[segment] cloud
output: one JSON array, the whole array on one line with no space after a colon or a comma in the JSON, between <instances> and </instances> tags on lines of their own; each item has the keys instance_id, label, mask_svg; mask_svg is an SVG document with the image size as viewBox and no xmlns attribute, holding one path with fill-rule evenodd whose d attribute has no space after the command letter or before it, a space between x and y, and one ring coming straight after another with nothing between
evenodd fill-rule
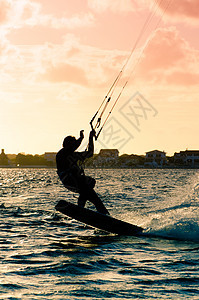
<instances>
[{"instance_id":1,"label":"cloud","mask_svg":"<svg viewBox=\"0 0 199 300\"><path fill-rule=\"evenodd\" d=\"M3 54L6 48L5 42L4 42L0 40L0 61L1 61Z\"/></svg>"},{"instance_id":2,"label":"cloud","mask_svg":"<svg viewBox=\"0 0 199 300\"><path fill-rule=\"evenodd\" d=\"M168 29L160 29L156 30L154 34L151 37L144 51L144 60L145 68L147 67L149 70L154 69L164 69L172 65L176 64L180 61L184 59L186 54L184 50L188 47L187 43L181 38L175 28Z\"/></svg>"},{"instance_id":3,"label":"cloud","mask_svg":"<svg viewBox=\"0 0 199 300\"><path fill-rule=\"evenodd\" d=\"M13 63L13 59L14 60L16 61L16 57L18 60L18 54L17 47L16 47L10 43L8 39L6 37L6 32L0 30L0 74L2 71L5 75L5 70L3 70L4 67L8 68L7 67ZM11 62L12 60L12 63ZM12 66L13 68L13 65Z\"/></svg>"},{"instance_id":4,"label":"cloud","mask_svg":"<svg viewBox=\"0 0 199 300\"><path fill-rule=\"evenodd\" d=\"M0 15L0 21L3 25L5 27L9 29L15 28L19 28L25 24L29 20L40 13L41 5L30 1L31 0L2 0L0 7L1 14Z\"/></svg>"},{"instance_id":5,"label":"cloud","mask_svg":"<svg viewBox=\"0 0 199 300\"><path fill-rule=\"evenodd\" d=\"M106 0L87 0L89 8L96 12L101 13L102 13L109 10L115 13L120 12L128 12L137 10L140 6L140 1L142 0L137 1L129 0Z\"/></svg>"},{"instance_id":6,"label":"cloud","mask_svg":"<svg viewBox=\"0 0 199 300\"><path fill-rule=\"evenodd\" d=\"M64 28L72 29L73 28L78 28L88 26L92 26L94 22L94 18L91 13L87 13L83 14L83 13L78 14L68 17L64 17L57 18L51 14L46 14L42 13L42 7L41 3L37 3L33 1L29 0L11 0L1 0L0 7L0 23L4 29L11 30L21 28L25 26L32 26L30 27L39 26L43 26L57 29Z\"/></svg>"},{"instance_id":7,"label":"cloud","mask_svg":"<svg viewBox=\"0 0 199 300\"><path fill-rule=\"evenodd\" d=\"M7 22L8 17L10 9L11 9L11 3L6 0L1 0L0 5L0 23L1 25Z\"/></svg>"},{"instance_id":8,"label":"cloud","mask_svg":"<svg viewBox=\"0 0 199 300\"><path fill-rule=\"evenodd\" d=\"M171 20L176 21L183 23L188 21L190 26L190 19L194 23L198 24L199 16L199 0L121 0L114 0L116 1L108 0L87 0L88 6L92 11L99 13L103 13L107 11L115 13L124 13L145 11L149 9L153 11L156 14L163 15Z\"/></svg>"},{"instance_id":9,"label":"cloud","mask_svg":"<svg viewBox=\"0 0 199 300\"><path fill-rule=\"evenodd\" d=\"M194 73L196 74L186 71L188 72L178 71L175 72L175 71L168 75L167 76L167 83L172 85L173 84L179 85L186 86L198 85L199 81L199 73Z\"/></svg>"},{"instance_id":10,"label":"cloud","mask_svg":"<svg viewBox=\"0 0 199 300\"><path fill-rule=\"evenodd\" d=\"M182 85L193 85L198 84L199 68L199 51L193 48L181 37L176 29L172 27L168 29L159 29L152 35L147 44L143 52L141 62L138 68L138 75L142 78L148 81L171 84Z\"/></svg>"},{"instance_id":11,"label":"cloud","mask_svg":"<svg viewBox=\"0 0 199 300\"><path fill-rule=\"evenodd\" d=\"M113 80L114 75L118 73L126 59L126 51L118 51L106 50L82 44L74 35L69 34L65 36L62 44L46 44L40 47L35 46L32 50L35 54L35 66L37 60L37 66L31 68L38 71L39 76L39 80L43 80L53 82L70 82L91 87L106 85L106 87L110 80ZM29 57L28 55L30 62L30 54ZM33 53L31 55L32 58Z\"/></svg>"},{"instance_id":12,"label":"cloud","mask_svg":"<svg viewBox=\"0 0 199 300\"><path fill-rule=\"evenodd\" d=\"M71 29L84 27L88 27L92 26L94 22L94 18L92 14L88 13L89 14L85 14L75 15L69 18L63 18L65 17L60 18L56 18L51 15L47 15L40 18L41 19L36 20L35 24L32 23L32 25L36 25L40 24L41 25L45 26L49 26L56 29L65 28Z\"/></svg>"},{"instance_id":13,"label":"cloud","mask_svg":"<svg viewBox=\"0 0 199 300\"><path fill-rule=\"evenodd\" d=\"M199 1L197 0L174 0L176 1L167 0L161 1L163 0L154 0L163 12L166 8L166 13L168 16L181 22L183 22L186 20L184 19L190 20L190 19L198 23L199 17Z\"/></svg>"},{"instance_id":14,"label":"cloud","mask_svg":"<svg viewBox=\"0 0 199 300\"><path fill-rule=\"evenodd\" d=\"M87 80L85 74L85 73L81 68L67 64L62 63L62 64L56 66L52 66L46 70L46 72L42 77L47 80L55 83L58 82L71 82L76 83L81 85L85 85L87 84Z\"/></svg>"},{"instance_id":15,"label":"cloud","mask_svg":"<svg viewBox=\"0 0 199 300\"><path fill-rule=\"evenodd\" d=\"M4 92L0 91L0 102L6 102L14 104L17 103L22 103L23 101L23 97L21 93L17 92Z\"/></svg>"},{"instance_id":16,"label":"cloud","mask_svg":"<svg viewBox=\"0 0 199 300\"><path fill-rule=\"evenodd\" d=\"M61 89L57 95L56 99L59 101L62 101L66 103L76 105L81 101L85 94L85 99L87 96L88 91L85 87L74 84L69 82L63 86L65 87Z\"/></svg>"}]
</instances>

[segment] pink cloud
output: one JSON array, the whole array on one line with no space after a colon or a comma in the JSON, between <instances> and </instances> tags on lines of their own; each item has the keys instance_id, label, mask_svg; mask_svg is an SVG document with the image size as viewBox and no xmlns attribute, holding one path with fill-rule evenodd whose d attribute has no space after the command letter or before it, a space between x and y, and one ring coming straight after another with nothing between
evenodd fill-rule
<instances>
[{"instance_id":1,"label":"pink cloud","mask_svg":"<svg viewBox=\"0 0 199 300\"><path fill-rule=\"evenodd\" d=\"M46 72L42 77L47 80L55 83L62 82L71 82L82 85L86 85L87 83L87 79L85 75L85 73L82 69L75 66L73 66L69 64L62 64L55 66L50 66L52 67L48 68Z\"/></svg>"},{"instance_id":2,"label":"pink cloud","mask_svg":"<svg viewBox=\"0 0 199 300\"><path fill-rule=\"evenodd\" d=\"M138 68L138 75L142 78L148 81L158 82L181 85L193 85L198 84L199 68L199 51L192 48L190 46L178 33L175 28L170 28L168 29L159 29L153 34L144 50L142 60Z\"/></svg>"},{"instance_id":3,"label":"pink cloud","mask_svg":"<svg viewBox=\"0 0 199 300\"><path fill-rule=\"evenodd\" d=\"M146 47L144 51L144 67L150 70L153 69L164 69L171 66L184 59L186 54L184 50L188 47L186 41L180 38L177 32L173 27L169 29L159 29L153 34Z\"/></svg>"},{"instance_id":4,"label":"pink cloud","mask_svg":"<svg viewBox=\"0 0 199 300\"><path fill-rule=\"evenodd\" d=\"M74 14L66 17L63 11L63 17L57 17L53 14L47 14L43 13L42 8L42 2L36 3L35 1L27 0L14 0L12 4L10 0L0 0L0 24L4 24L10 30L18 28L22 28L26 26L32 26L30 27L39 26L48 27L57 29L66 28L71 29L75 28L88 27L93 26L94 22L94 18L92 14L87 12L85 13Z\"/></svg>"},{"instance_id":5,"label":"pink cloud","mask_svg":"<svg viewBox=\"0 0 199 300\"><path fill-rule=\"evenodd\" d=\"M109 10L115 13L118 12L125 12L134 11L137 9L138 9L139 4L135 1L129 0L122 0L124 1L118 0L87 0L89 8L99 13Z\"/></svg>"},{"instance_id":6,"label":"pink cloud","mask_svg":"<svg viewBox=\"0 0 199 300\"><path fill-rule=\"evenodd\" d=\"M199 72L198 74L196 73L194 74L190 72L177 71L167 76L167 83L172 84L188 86L193 85L198 85L199 81Z\"/></svg>"},{"instance_id":7,"label":"pink cloud","mask_svg":"<svg viewBox=\"0 0 199 300\"><path fill-rule=\"evenodd\" d=\"M199 1L197 0L174 0L176 1L167 0L161 1L163 0L155 0L155 1L163 11L167 8L166 13L170 16L176 18L181 21L185 21L184 20L183 18L187 18L192 19L198 21L199 15Z\"/></svg>"},{"instance_id":8,"label":"pink cloud","mask_svg":"<svg viewBox=\"0 0 199 300\"><path fill-rule=\"evenodd\" d=\"M69 49L67 53L67 57L69 58L75 55L78 55L80 53L80 49L79 49L76 47L71 47L71 49Z\"/></svg>"},{"instance_id":9,"label":"pink cloud","mask_svg":"<svg viewBox=\"0 0 199 300\"><path fill-rule=\"evenodd\" d=\"M5 47L4 43L0 42L0 55L2 56L3 53L6 47Z\"/></svg>"},{"instance_id":10,"label":"pink cloud","mask_svg":"<svg viewBox=\"0 0 199 300\"><path fill-rule=\"evenodd\" d=\"M8 15L11 5L12 4L8 3L9 2L5 0L1 0L0 5L0 24L2 24L6 22L8 17Z\"/></svg>"},{"instance_id":11,"label":"pink cloud","mask_svg":"<svg viewBox=\"0 0 199 300\"><path fill-rule=\"evenodd\" d=\"M157 11L157 6L160 8L161 12L166 12L167 15L171 17L179 20L184 22L184 18L195 19L193 20L198 21L199 15L199 1L197 0L153 0L154 2L153 8ZM89 8L99 13L101 13L109 10L115 13L129 12L136 11L144 10L150 7L152 2L151 0L122 0L124 1L118 0L113 1L111 0L87 0Z\"/></svg>"},{"instance_id":12,"label":"pink cloud","mask_svg":"<svg viewBox=\"0 0 199 300\"><path fill-rule=\"evenodd\" d=\"M7 29L11 30L14 28L20 28L30 21L31 20L39 15L41 7L40 5L28 0L19 0L15 1L5 0L1 0L0 5L0 24L3 24Z\"/></svg>"}]
</instances>

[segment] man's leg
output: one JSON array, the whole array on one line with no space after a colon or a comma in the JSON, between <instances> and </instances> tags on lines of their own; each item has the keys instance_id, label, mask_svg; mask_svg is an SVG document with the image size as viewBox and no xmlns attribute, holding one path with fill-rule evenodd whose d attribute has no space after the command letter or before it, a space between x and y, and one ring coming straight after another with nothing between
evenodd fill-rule
<instances>
[{"instance_id":1,"label":"man's leg","mask_svg":"<svg viewBox=\"0 0 199 300\"><path fill-rule=\"evenodd\" d=\"M95 179L91 178L93 177L85 176L81 176L83 177L79 178L80 196L78 200L78 205L81 205L79 206L84 207L86 202L86 200L88 200L95 205L96 208L98 212L109 215L109 213L108 211L97 194L96 193L93 188L94 188L95 184Z\"/></svg>"},{"instance_id":2,"label":"man's leg","mask_svg":"<svg viewBox=\"0 0 199 300\"><path fill-rule=\"evenodd\" d=\"M78 206L82 207L83 208L84 208L86 203L87 199L83 194L80 194L78 200Z\"/></svg>"},{"instance_id":3,"label":"man's leg","mask_svg":"<svg viewBox=\"0 0 199 300\"><path fill-rule=\"evenodd\" d=\"M86 191L85 190L84 197L85 198L89 201L94 204L98 212L100 213L109 215L109 213L105 206L104 205L99 197L93 189L90 189Z\"/></svg>"}]
</instances>

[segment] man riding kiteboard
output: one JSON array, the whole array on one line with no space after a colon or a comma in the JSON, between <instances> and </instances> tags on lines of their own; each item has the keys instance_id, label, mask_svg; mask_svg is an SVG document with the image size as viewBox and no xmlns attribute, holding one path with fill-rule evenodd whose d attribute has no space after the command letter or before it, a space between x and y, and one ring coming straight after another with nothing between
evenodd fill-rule
<instances>
[{"instance_id":1,"label":"man riding kiteboard","mask_svg":"<svg viewBox=\"0 0 199 300\"><path fill-rule=\"evenodd\" d=\"M108 211L105 207L101 200L94 190L94 187L96 182L94 178L85 175L83 168L78 164L83 162L87 158L92 157L94 152L94 146L93 139L95 135L95 130L90 131L88 149L82 152L75 151L80 145L84 137L83 129L80 132L80 136L77 140L74 136L68 136L64 138L63 144L63 148L58 152L56 156L57 172L60 179L66 188L71 191L79 193L78 206L83 207L85 206L87 199L94 204L99 213L110 215Z\"/></svg>"}]
</instances>

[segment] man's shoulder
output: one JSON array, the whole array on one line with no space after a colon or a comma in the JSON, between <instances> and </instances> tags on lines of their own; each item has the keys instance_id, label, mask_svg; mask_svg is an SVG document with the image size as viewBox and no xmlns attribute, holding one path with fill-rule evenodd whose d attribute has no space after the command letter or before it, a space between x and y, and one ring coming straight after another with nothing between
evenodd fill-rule
<instances>
[{"instance_id":1,"label":"man's shoulder","mask_svg":"<svg viewBox=\"0 0 199 300\"><path fill-rule=\"evenodd\" d=\"M70 151L66 150L68 149L63 148L61 149L57 152L56 157L60 157L64 156L62 157L70 156L74 156L75 154L74 155L75 152L70 153Z\"/></svg>"},{"instance_id":2,"label":"man's shoulder","mask_svg":"<svg viewBox=\"0 0 199 300\"><path fill-rule=\"evenodd\" d=\"M64 153L64 148L61 148L57 153L56 155L57 157L63 155Z\"/></svg>"}]
</instances>

